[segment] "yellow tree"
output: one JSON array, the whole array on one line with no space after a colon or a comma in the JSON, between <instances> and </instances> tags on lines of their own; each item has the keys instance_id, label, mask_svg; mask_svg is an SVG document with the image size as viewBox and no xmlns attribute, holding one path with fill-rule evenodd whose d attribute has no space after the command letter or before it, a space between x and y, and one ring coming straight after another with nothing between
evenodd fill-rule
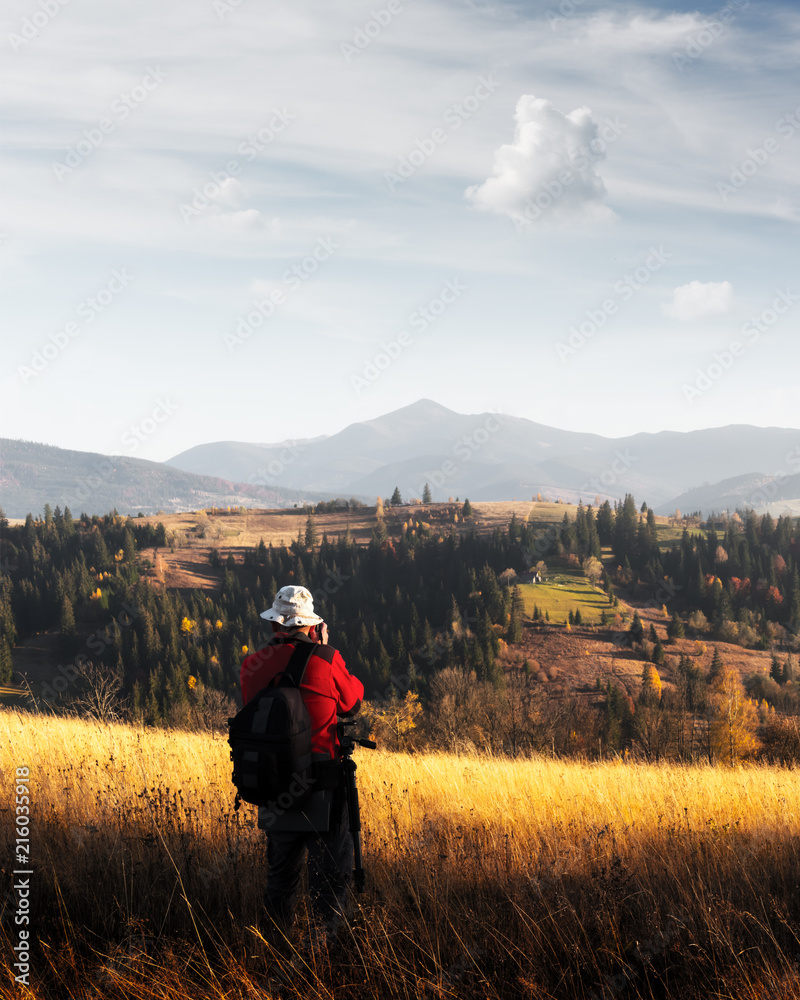
<instances>
[{"instance_id":1,"label":"yellow tree","mask_svg":"<svg viewBox=\"0 0 800 1000\"><path fill-rule=\"evenodd\" d=\"M758 715L756 706L746 695L738 672L731 667L723 665L712 681L711 716L709 722L709 747L715 758L731 765L748 756L759 746L754 732L758 724Z\"/></svg>"},{"instance_id":2,"label":"yellow tree","mask_svg":"<svg viewBox=\"0 0 800 1000\"><path fill-rule=\"evenodd\" d=\"M655 666L650 663L646 663L642 672L642 683L641 700L647 702L652 702L660 700L662 689L662 682L659 674Z\"/></svg>"},{"instance_id":3,"label":"yellow tree","mask_svg":"<svg viewBox=\"0 0 800 1000\"><path fill-rule=\"evenodd\" d=\"M661 679L654 665L646 662L642 672L642 686L633 720L633 729L638 741L648 760L657 760L665 755L672 740L674 727L672 714L661 700L662 684Z\"/></svg>"},{"instance_id":4,"label":"yellow tree","mask_svg":"<svg viewBox=\"0 0 800 1000\"><path fill-rule=\"evenodd\" d=\"M397 697L397 692L393 691L392 697L381 707L373 706L366 702L362 708L362 713L370 725L370 735L383 745L393 749L405 749L413 731L416 727L418 718L422 712L422 707L419 702L419 696L409 690L402 701Z\"/></svg>"}]
</instances>

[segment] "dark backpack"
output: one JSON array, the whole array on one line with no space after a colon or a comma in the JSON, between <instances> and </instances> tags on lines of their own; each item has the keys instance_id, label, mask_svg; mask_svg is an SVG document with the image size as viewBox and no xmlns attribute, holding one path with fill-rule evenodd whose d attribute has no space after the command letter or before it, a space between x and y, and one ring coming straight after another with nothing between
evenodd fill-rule
<instances>
[{"instance_id":1,"label":"dark backpack","mask_svg":"<svg viewBox=\"0 0 800 1000\"><path fill-rule=\"evenodd\" d=\"M300 689L308 662L314 651L314 645L297 642L284 670L248 702L229 723L230 756L233 763L232 779L237 791L235 809L239 808L239 799L255 805L294 809L306 802L313 788L311 738L311 720Z\"/></svg>"}]
</instances>

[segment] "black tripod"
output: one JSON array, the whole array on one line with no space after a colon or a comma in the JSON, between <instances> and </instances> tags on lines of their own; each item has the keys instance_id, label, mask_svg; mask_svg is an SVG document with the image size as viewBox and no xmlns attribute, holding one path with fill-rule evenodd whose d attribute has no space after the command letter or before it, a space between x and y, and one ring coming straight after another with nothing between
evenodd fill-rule
<instances>
[{"instance_id":1,"label":"black tripod","mask_svg":"<svg viewBox=\"0 0 800 1000\"><path fill-rule=\"evenodd\" d=\"M337 724L339 739L339 748L348 809L350 828L353 837L354 853L354 884L357 892L361 893L364 889L365 879L360 832L361 828L360 811L355 774L357 766L352 756L356 746L374 750L378 746L373 740L357 739L345 735L345 727L355 725L355 720L339 720Z\"/></svg>"}]
</instances>

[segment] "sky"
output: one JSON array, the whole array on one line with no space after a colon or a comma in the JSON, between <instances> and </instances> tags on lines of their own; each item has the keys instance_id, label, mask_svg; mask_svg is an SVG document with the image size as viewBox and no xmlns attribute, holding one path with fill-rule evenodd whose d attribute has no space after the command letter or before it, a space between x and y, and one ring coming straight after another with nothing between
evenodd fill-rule
<instances>
[{"instance_id":1,"label":"sky","mask_svg":"<svg viewBox=\"0 0 800 1000\"><path fill-rule=\"evenodd\" d=\"M562 428L616 436L740 423L798 428L800 285L798 253L800 130L800 8L788 3L651 4L578 2L228 0L8 0L2 14L2 239L3 327L0 436L161 461L197 444L226 440L269 442L318 437L428 397L460 413L501 412Z\"/></svg>"}]
</instances>

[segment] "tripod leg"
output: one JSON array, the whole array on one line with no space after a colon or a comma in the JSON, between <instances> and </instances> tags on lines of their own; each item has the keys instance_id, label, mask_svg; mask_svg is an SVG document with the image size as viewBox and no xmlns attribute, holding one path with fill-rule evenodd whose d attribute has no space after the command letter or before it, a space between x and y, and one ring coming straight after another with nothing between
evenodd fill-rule
<instances>
[{"instance_id":1,"label":"tripod leg","mask_svg":"<svg viewBox=\"0 0 800 1000\"><path fill-rule=\"evenodd\" d=\"M365 881L365 876L362 853L360 811L355 775L356 763L350 759L345 762L346 790L350 827L353 839L354 857L353 881L357 892L363 892Z\"/></svg>"}]
</instances>

